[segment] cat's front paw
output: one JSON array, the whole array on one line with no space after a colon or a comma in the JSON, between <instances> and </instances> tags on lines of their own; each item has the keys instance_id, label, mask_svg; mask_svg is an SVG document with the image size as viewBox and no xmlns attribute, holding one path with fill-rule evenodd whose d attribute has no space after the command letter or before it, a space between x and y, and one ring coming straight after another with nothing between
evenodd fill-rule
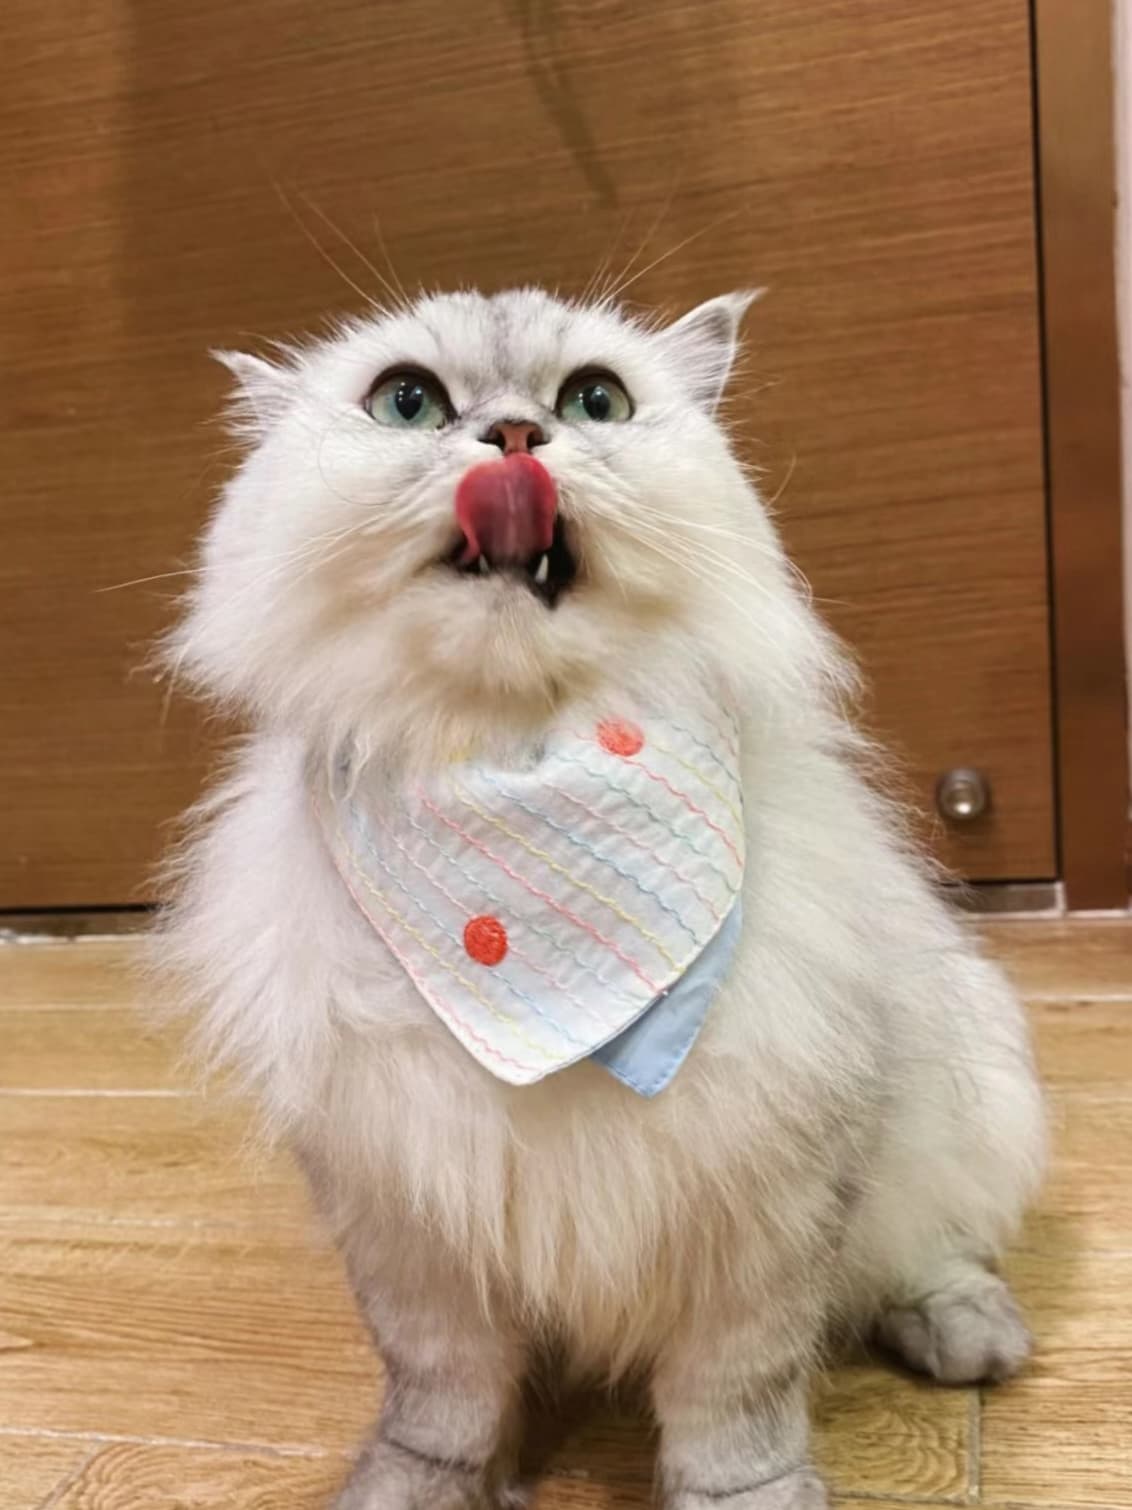
<instances>
[{"instance_id":1,"label":"cat's front paw","mask_svg":"<svg viewBox=\"0 0 1132 1510\"><path fill-rule=\"evenodd\" d=\"M877 1331L881 1342L912 1368L947 1384L959 1385L1006 1380L1018 1371L1029 1355L1032 1340L1012 1295L1002 1278L973 1267L965 1281L924 1295L913 1303L891 1308L881 1316Z\"/></svg>"},{"instance_id":2,"label":"cat's front paw","mask_svg":"<svg viewBox=\"0 0 1132 1510\"><path fill-rule=\"evenodd\" d=\"M367 1448L334 1506L334 1510L513 1510L519 1502L497 1484L491 1471L435 1459L380 1437Z\"/></svg>"},{"instance_id":3,"label":"cat's front paw","mask_svg":"<svg viewBox=\"0 0 1132 1510\"><path fill-rule=\"evenodd\" d=\"M829 1500L822 1481L813 1469L804 1466L752 1485L738 1485L733 1489L699 1492L688 1489L678 1491L666 1497L665 1510L720 1510L721 1503L725 1503L728 1510L828 1510Z\"/></svg>"}]
</instances>

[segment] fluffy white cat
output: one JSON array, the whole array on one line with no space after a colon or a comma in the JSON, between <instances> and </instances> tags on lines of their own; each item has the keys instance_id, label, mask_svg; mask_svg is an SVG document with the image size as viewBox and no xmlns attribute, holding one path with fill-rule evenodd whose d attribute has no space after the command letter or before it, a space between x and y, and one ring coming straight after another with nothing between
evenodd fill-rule
<instances>
[{"instance_id":1,"label":"fluffy white cat","mask_svg":"<svg viewBox=\"0 0 1132 1510\"><path fill-rule=\"evenodd\" d=\"M1006 980L939 900L889 804L859 772L867 752L842 713L853 672L813 611L715 415L749 296L716 298L669 326L527 289L488 298L460 292L377 312L274 364L228 355L247 454L206 531L198 583L167 649L174 664L205 695L240 710L255 727L175 862L176 892L157 946L194 1010L204 1055L233 1067L259 1098L267 1128L294 1148L337 1235L389 1381L377 1430L339 1502L341 1510L443 1510L512 1499L521 1384L535 1352L550 1339L581 1369L647 1371L660 1427L660 1486L672 1510L810 1510L827 1502L808 1452L807 1383L833 1328L875 1335L913 1367L949 1383L1003 1378L1025 1359L1029 1338L994 1264L1041 1177L1044 1121L1023 1019ZM659 1095L642 1097L588 1057L528 1085L505 1084L458 1041L344 886L317 812L317 795L348 760L350 792L377 803L389 780L423 781L474 751L503 765L571 711L617 700L681 699L710 685L739 707L746 857L739 946L687 1059ZM550 481L458 506L468 472L490 460L516 478L515 455Z\"/></svg>"}]
</instances>

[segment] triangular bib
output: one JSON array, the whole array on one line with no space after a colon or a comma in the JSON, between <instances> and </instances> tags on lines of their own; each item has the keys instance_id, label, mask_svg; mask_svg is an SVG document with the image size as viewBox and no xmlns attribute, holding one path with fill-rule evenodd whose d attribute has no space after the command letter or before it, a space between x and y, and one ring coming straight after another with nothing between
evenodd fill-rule
<instances>
[{"instance_id":1,"label":"triangular bib","mask_svg":"<svg viewBox=\"0 0 1132 1510\"><path fill-rule=\"evenodd\" d=\"M574 718L554 728L515 765L500 766L469 760L415 785L367 771L355 790L344 768L317 807L336 864L355 901L423 996L468 1051L498 1078L515 1085L531 1084L612 1043L689 974L718 934L721 944L707 958L721 960L742 881L745 852L736 724L727 711L706 700L702 708L681 707L678 714L635 708ZM719 974L719 964L696 972L700 979ZM615 1074L619 1055L602 1056Z\"/></svg>"}]
</instances>

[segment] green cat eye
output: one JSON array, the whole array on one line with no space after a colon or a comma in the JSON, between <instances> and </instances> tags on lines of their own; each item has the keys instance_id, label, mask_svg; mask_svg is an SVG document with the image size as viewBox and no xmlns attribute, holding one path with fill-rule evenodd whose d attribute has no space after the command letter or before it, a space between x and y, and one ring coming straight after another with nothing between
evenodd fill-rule
<instances>
[{"instance_id":1,"label":"green cat eye","mask_svg":"<svg viewBox=\"0 0 1132 1510\"><path fill-rule=\"evenodd\" d=\"M413 369L389 373L379 378L364 401L364 407L376 422L391 427L430 430L440 429L452 416L451 405L443 385L431 374Z\"/></svg>"},{"instance_id":2,"label":"green cat eye","mask_svg":"<svg viewBox=\"0 0 1132 1510\"><path fill-rule=\"evenodd\" d=\"M624 422L633 415L633 404L621 383L610 373L601 371L576 373L561 387L556 406L558 416L569 423L599 423Z\"/></svg>"}]
</instances>

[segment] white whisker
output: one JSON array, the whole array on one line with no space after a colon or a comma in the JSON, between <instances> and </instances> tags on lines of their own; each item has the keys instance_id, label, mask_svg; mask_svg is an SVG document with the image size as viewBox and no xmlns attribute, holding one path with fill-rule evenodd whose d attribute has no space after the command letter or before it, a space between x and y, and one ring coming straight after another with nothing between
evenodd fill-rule
<instances>
[{"instance_id":1,"label":"white whisker","mask_svg":"<svg viewBox=\"0 0 1132 1510\"><path fill-rule=\"evenodd\" d=\"M609 305L620 298L626 290L633 286L642 278L684 249L738 216L740 209L736 208L686 237L629 277L624 278L610 290L604 293L600 302Z\"/></svg>"},{"instance_id":2,"label":"white whisker","mask_svg":"<svg viewBox=\"0 0 1132 1510\"><path fill-rule=\"evenodd\" d=\"M295 210L281 184L273 179L273 185L280 200L304 236L319 255L336 274L363 302L367 306L375 310L380 310L380 303L364 291L356 281L348 275L342 267L321 244ZM321 215L314 205L310 207Z\"/></svg>"}]
</instances>

